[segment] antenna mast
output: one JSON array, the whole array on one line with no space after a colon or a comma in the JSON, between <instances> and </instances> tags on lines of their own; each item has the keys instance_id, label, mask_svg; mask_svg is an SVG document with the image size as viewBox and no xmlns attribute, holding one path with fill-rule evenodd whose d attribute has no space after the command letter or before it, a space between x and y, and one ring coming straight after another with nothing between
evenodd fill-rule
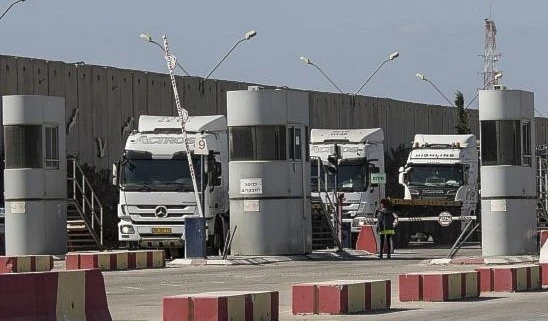
<instances>
[{"instance_id":1,"label":"antenna mast","mask_svg":"<svg viewBox=\"0 0 548 321\"><path fill-rule=\"evenodd\" d=\"M484 53L482 56L484 59L483 84L483 89L492 89L494 85L499 85L499 80L495 78L495 74L498 72L496 64L499 60L500 54L497 53L496 48L496 29L495 22L489 19L485 19L485 32L484 49Z\"/></svg>"}]
</instances>

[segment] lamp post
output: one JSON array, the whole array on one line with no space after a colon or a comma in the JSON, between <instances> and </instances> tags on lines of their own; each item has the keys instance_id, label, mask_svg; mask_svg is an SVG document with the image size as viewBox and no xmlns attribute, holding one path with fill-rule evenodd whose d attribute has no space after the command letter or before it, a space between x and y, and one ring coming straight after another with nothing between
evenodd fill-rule
<instances>
[{"instance_id":1,"label":"lamp post","mask_svg":"<svg viewBox=\"0 0 548 321\"><path fill-rule=\"evenodd\" d=\"M373 77L382 67L384 64L395 59L395 58L399 57L399 52L397 51L393 53L378 66L376 70L372 73L362 85L354 94L354 96L358 94Z\"/></svg>"},{"instance_id":2,"label":"lamp post","mask_svg":"<svg viewBox=\"0 0 548 321\"><path fill-rule=\"evenodd\" d=\"M223 57L207 75L201 82L203 86L203 84L212 74L220 65L230 54L238 45L244 41L249 40L255 36L256 36L257 32L254 30L252 30L245 33L243 38L239 39L233 46Z\"/></svg>"},{"instance_id":3,"label":"lamp post","mask_svg":"<svg viewBox=\"0 0 548 321\"><path fill-rule=\"evenodd\" d=\"M163 46L158 43L159 42L154 41L151 35L149 34L142 33L139 37L143 39L146 42L154 44L159 47L163 52L164 50ZM184 75L190 76L190 75L178 61L176 61L176 65L186 74Z\"/></svg>"},{"instance_id":4,"label":"lamp post","mask_svg":"<svg viewBox=\"0 0 548 321\"><path fill-rule=\"evenodd\" d=\"M454 105L435 85L432 81L426 78L423 74L417 72L416 77L431 84L436 91L449 103L449 105L454 107Z\"/></svg>"},{"instance_id":5,"label":"lamp post","mask_svg":"<svg viewBox=\"0 0 548 321\"><path fill-rule=\"evenodd\" d=\"M324 73L322 69L317 65L311 61L308 57L304 56L301 56L300 59L306 64L311 65L317 69L340 93L343 93L343 91L328 77L326 73Z\"/></svg>"},{"instance_id":6,"label":"lamp post","mask_svg":"<svg viewBox=\"0 0 548 321\"><path fill-rule=\"evenodd\" d=\"M488 86L499 79L502 78L503 75L502 72L497 72L494 77L493 79L492 79L483 86L481 90L485 89ZM471 105L473 101L475 101L479 95L479 90L478 92L474 97L467 105L464 109L466 109Z\"/></svg>"},{"instance_id":7,"label":"lamp post","mask_svg":"<svg viewBox=\"0 0 548 321\"><path fill-rule=\"evenodd\" d=\"M8 6L8 8L4 11L0 17L0 20L4 17L11 8L18 3L26 1L24 0L18 0L16 1L15 1Z\"/></svg>"}]
</instances>

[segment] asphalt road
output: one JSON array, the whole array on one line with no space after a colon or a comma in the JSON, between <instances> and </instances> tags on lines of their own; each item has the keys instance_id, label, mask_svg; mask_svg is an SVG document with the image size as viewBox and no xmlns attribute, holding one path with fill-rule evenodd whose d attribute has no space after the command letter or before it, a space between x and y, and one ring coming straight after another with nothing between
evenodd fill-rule
<instances>
[{"instance_id":1,"label":"asphalt road","mask_svg":"<svg viewBox=\"0 0 548 321\"><path fill-rule=\"evenodd\" d=\"M165 296L213 291L240 290L277 290L280 294L280 320L479 320L548 320L548 291L520 293L492 293L475 300L448 302L399 302L398 297L398 287L397 278L400 273L427 271L452 270L473 270L475 265L436 265L426 264L424 260L445 257L449 250L445 248L419 247L412 247L405 250L398 250L391 260L380 260L374 256L356 256L344 255L338 258L329 253L314 254L312 259L277 257L278 262L256 265L227 265L223 266L203 265L170 265L164 269L159 269L104 272L109 307L114 321L162 320L162 298ZM392 279L392 310L358 315L334 316L329 315L295 316L291 314L291 286L296 283L344 279L380 279ZM459 252L457 256L481 256L481 249L476 246L469 246Z\"/></svg>"}]
</instances>

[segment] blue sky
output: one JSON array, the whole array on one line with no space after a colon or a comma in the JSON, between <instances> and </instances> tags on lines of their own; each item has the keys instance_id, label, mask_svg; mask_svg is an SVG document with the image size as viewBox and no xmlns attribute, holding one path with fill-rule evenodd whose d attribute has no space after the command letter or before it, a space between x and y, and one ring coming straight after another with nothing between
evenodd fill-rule
<instances>
[{"instance_id":1,"label":"blue sky","mask_svg":"<svg viewBox=\"0 0 548 321\"><path fill-rule=\"evenodd\" d=\"M497 25L497 49L501 56L498 67L503 73L502 83L510 88L535 91L537 116L548 116L547 66L546 60L541 58L546 51L548 30L548 2L539 0L524 1L506 0L489 1L477 0L444 1L426 0L377 1L355 0L336 1L310 0L249 1L245 0L218 1L71 0L28 0L14 6L0 22L1 54L70 62L81 61L92 64L166 73L167 69L160 49L139 39L139 34L147 32L160 42L162 34L167 34L171 49L181 63L192 75L204 77L243 34L252 29L259 33L252 40L242 43L210 78L252 82L311 90L338 92L316 69L301 62L299 56L307 56L316 64L345 92L355 92L363 82L389 54L396 50L400 52L400 57L384 66L360 93L366 95L426 103L447 105L445 99L429 84L416 78L416 72L423 73L453 102L455 90L462 90L466 103L476 95L476 89L482 86L484 27L484 19L490 17ZM1 13L14 1L0 0ZM477 99L471 106L477 109Z\"/></svg>"}]
</instances>

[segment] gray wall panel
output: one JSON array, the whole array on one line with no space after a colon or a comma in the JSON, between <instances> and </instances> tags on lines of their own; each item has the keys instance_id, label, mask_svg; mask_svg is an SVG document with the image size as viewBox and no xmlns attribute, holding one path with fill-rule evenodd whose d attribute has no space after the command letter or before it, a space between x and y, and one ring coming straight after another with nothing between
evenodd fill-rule
<instances>
[{"instance_id":1,"label":"gray wall panel","mask_svg":"<svg viewBox=\"0 0 548 321\"><path fill-rule=\"evenodd\" d=\"M121 120L120 125L113 129L119 135L122 142L122 146L125 146L125 141L131 131L137 128L137 123L139 119L134 116L133 107L134 103L133 86L133 75L132 71L126 70L120 70L120 110ZM122 149L119 149L116 157L120 156L122 152Z\"/></svg>"},{"instance_id":2,"label":"gray wall panel","mask_svg":"<svg viewBox=\"0 0 548 321\"><path fill-rule=\"evenodd\" d=\"M17 76L17 66L16 57L2 56L0 58L0 94L5 95L13 95L17 94L17 83L18 85Z\"/></svg>"},{"instance_id":3,"label":"gray wall panel","mask_svg":"<svg viewBox=\"0 0 548 321\"><path fill-rule=\"evenodd\" d=\"M207 80L203 88L201 82L203 78L194 77L184 77L182 82L178 81L178 89L180 93L183 88L182 94L183 92L182 99L183 107L188 110L190 116L203 115L212 115L217 113L217 100L218 96L217 92L216 83L212 80ZM226 114L226 97L225 100L224 116ZM202 95L202 87L204 91ZM183 85L179 85L181 82Z\"/></svg>"},{"instance_id":4,"label":"gray wall panel","mask_svg":"<svg viewBox=\"0 0 548 321\"><path fill-rule=\"evenodd\" d=\"M434 134L442 134L444 133L443 122L443 107L429 105L427 108L428 108L429 114L429 123L428 127L429 133Z\"/></svg>"},{"instance_id":5,"label":"gray wall panel","mask_svg":"<svg viewBox=\"0 0 548 321\"><path fill-rule=\"evenodd\" d=\"M352 129L359 128L359 122L353 118L353 112L354 108L352 105L352 97L349 95L337 95L338 108L339 116L340 128L347 128Z\"/></svg>"},{"instance_id":6,"label":"gray wall panel","mask_svg":"<svg viewBox=\"0 0 548 321\"><path fill-rule=\"evenodd\" d=\"M33 59L25 58L17 58L16 63L17 61L17 94L22 95L30 95L34 94L33 83L34 83L33 64Z\"/></svg>"},{"instance_id":7,"label":"gray wall panel","mask_svg":"<svg viewBox=\"0 0 548 321\"><path fill-rule=\"evenodd\" d=\"M48 91L45 95L65 97L65 64L62 62L53 61L49 61L47 64Z\"/></svg>"},{"instance_id":8,"label":"gray wall panel","mask_svg":"<svg viewBox=\"0 0 548 321\"><path fill-rule=\"evenodd\" d=\"M310 128L318 128L331 129L338 128L338 114L335 110L328 108L329 100L329 93L313 92L309 92L310 124Z\"/></svg>"},{"instance_id":9,"label":"gray wall panel","mask_svg":"<svg viewBox=\"0 0 548 321\"><path fill-rule=\"evenodd\" d=\"M35 59L33 62L33 94L38 95L48 95L49 91L49 87L48 66L47 61L39 59Z\"/></svg>"},{"instance_id":10,"label":"gray wall panel","mask_svg":"<svg viewBox=\"0 0 548 321\"><path fill-rule=\"evenodd\" d=\"M387 115L388 116L389 103L390 105L389 99L383 98L377 98L377 105L379 106L379 110L378 127L382 128L384 132L385 142L386 146L393 146L391 145L392 139L392 130L389 130Z\"/></svg>"},{"instance_id":11,"label":"gray wall panel","mask_svg":"<svg viewBox=\"0 0 548 321\"><path fill-rule=\"evenodd\" d=\"M93 66L92 71L93 78L92 83L92 108L91 110L93 122L92 127L92 142L96 147L94 155L94 165L99 168L108 168L108 149L109 139L107 125L108 127L107 112L108 105L107 92L107 70L105 67Z\"/></svg>"},{"instance_id":12,"label":"gray wall panel","mask_svg":"<svg viewBox=\"0 0 548 321\"><path fill-rule=\"evenodd\" d=\"M107 109L105 125L106 126L107 146L107 150L108 150L106 163L107 167L119 158L119 157L123 148L121 130L123 126L122 114L121 97L122 90L121 87L121 74L119 69L113 68L108 68L106 76L107 78Z\"/></svg>"},{"instance_id":13,"label":"gray wall panel","mask_svg":"<svg viewBox=\"0 0 548 321\"><path fill-rule=\"evenodd\" d=\"M150 113L154 115L165 116L172 116L172 109L171 101L173 98L173 92L171 82L169 75L164 74L152 73L147 73L147 109Z\"/></svg>"},{"instance_id":14,"label":"gray wall panel","mask_svg":"<svg viewBox=\"0 0 548 321\"><path fill-rule=\"evenodd\" d=\"M76 68L78 80L77 85L79 115L78 124L78 146L80 158L80 163L86 163L90 165L94 164L95 157L97 149L93 134L92 95L92 66L83 65ZM85 146L87 148L80 148Z\"/></svg>"},{"instance_id":15,"label":"gray wall panel","mask_svg":"<svg viewBox=\"0 0 548 321\"><path fill-rule=\"evenodd\" d=\"M133 74L133 116L137 122L140 115L144 115L148 114L148 108L147 110L148 105L147 98L147 73L138 71L134 71Z\"/></svg>"},{"instance_id":16,"label":"gray wall panel","mask_svg":"<svg viewBox=\"0 0 548 321\"><path fill-rule=\"evenodd\" d=\"M78 74L77 67L72 64L67 64L60 68L49 68L50 72L56 73L56 76L63 77L64 81L55 81L53 87L57 95L62 90L57 87L63 83L64 85L65 108L66 130L66 148L67 154L74 156L78 156L80 153L79 136L80 127L81 122L85 121L81 114L81 110L79 106L78 83Z\"/></svg>"}]
</instances>

